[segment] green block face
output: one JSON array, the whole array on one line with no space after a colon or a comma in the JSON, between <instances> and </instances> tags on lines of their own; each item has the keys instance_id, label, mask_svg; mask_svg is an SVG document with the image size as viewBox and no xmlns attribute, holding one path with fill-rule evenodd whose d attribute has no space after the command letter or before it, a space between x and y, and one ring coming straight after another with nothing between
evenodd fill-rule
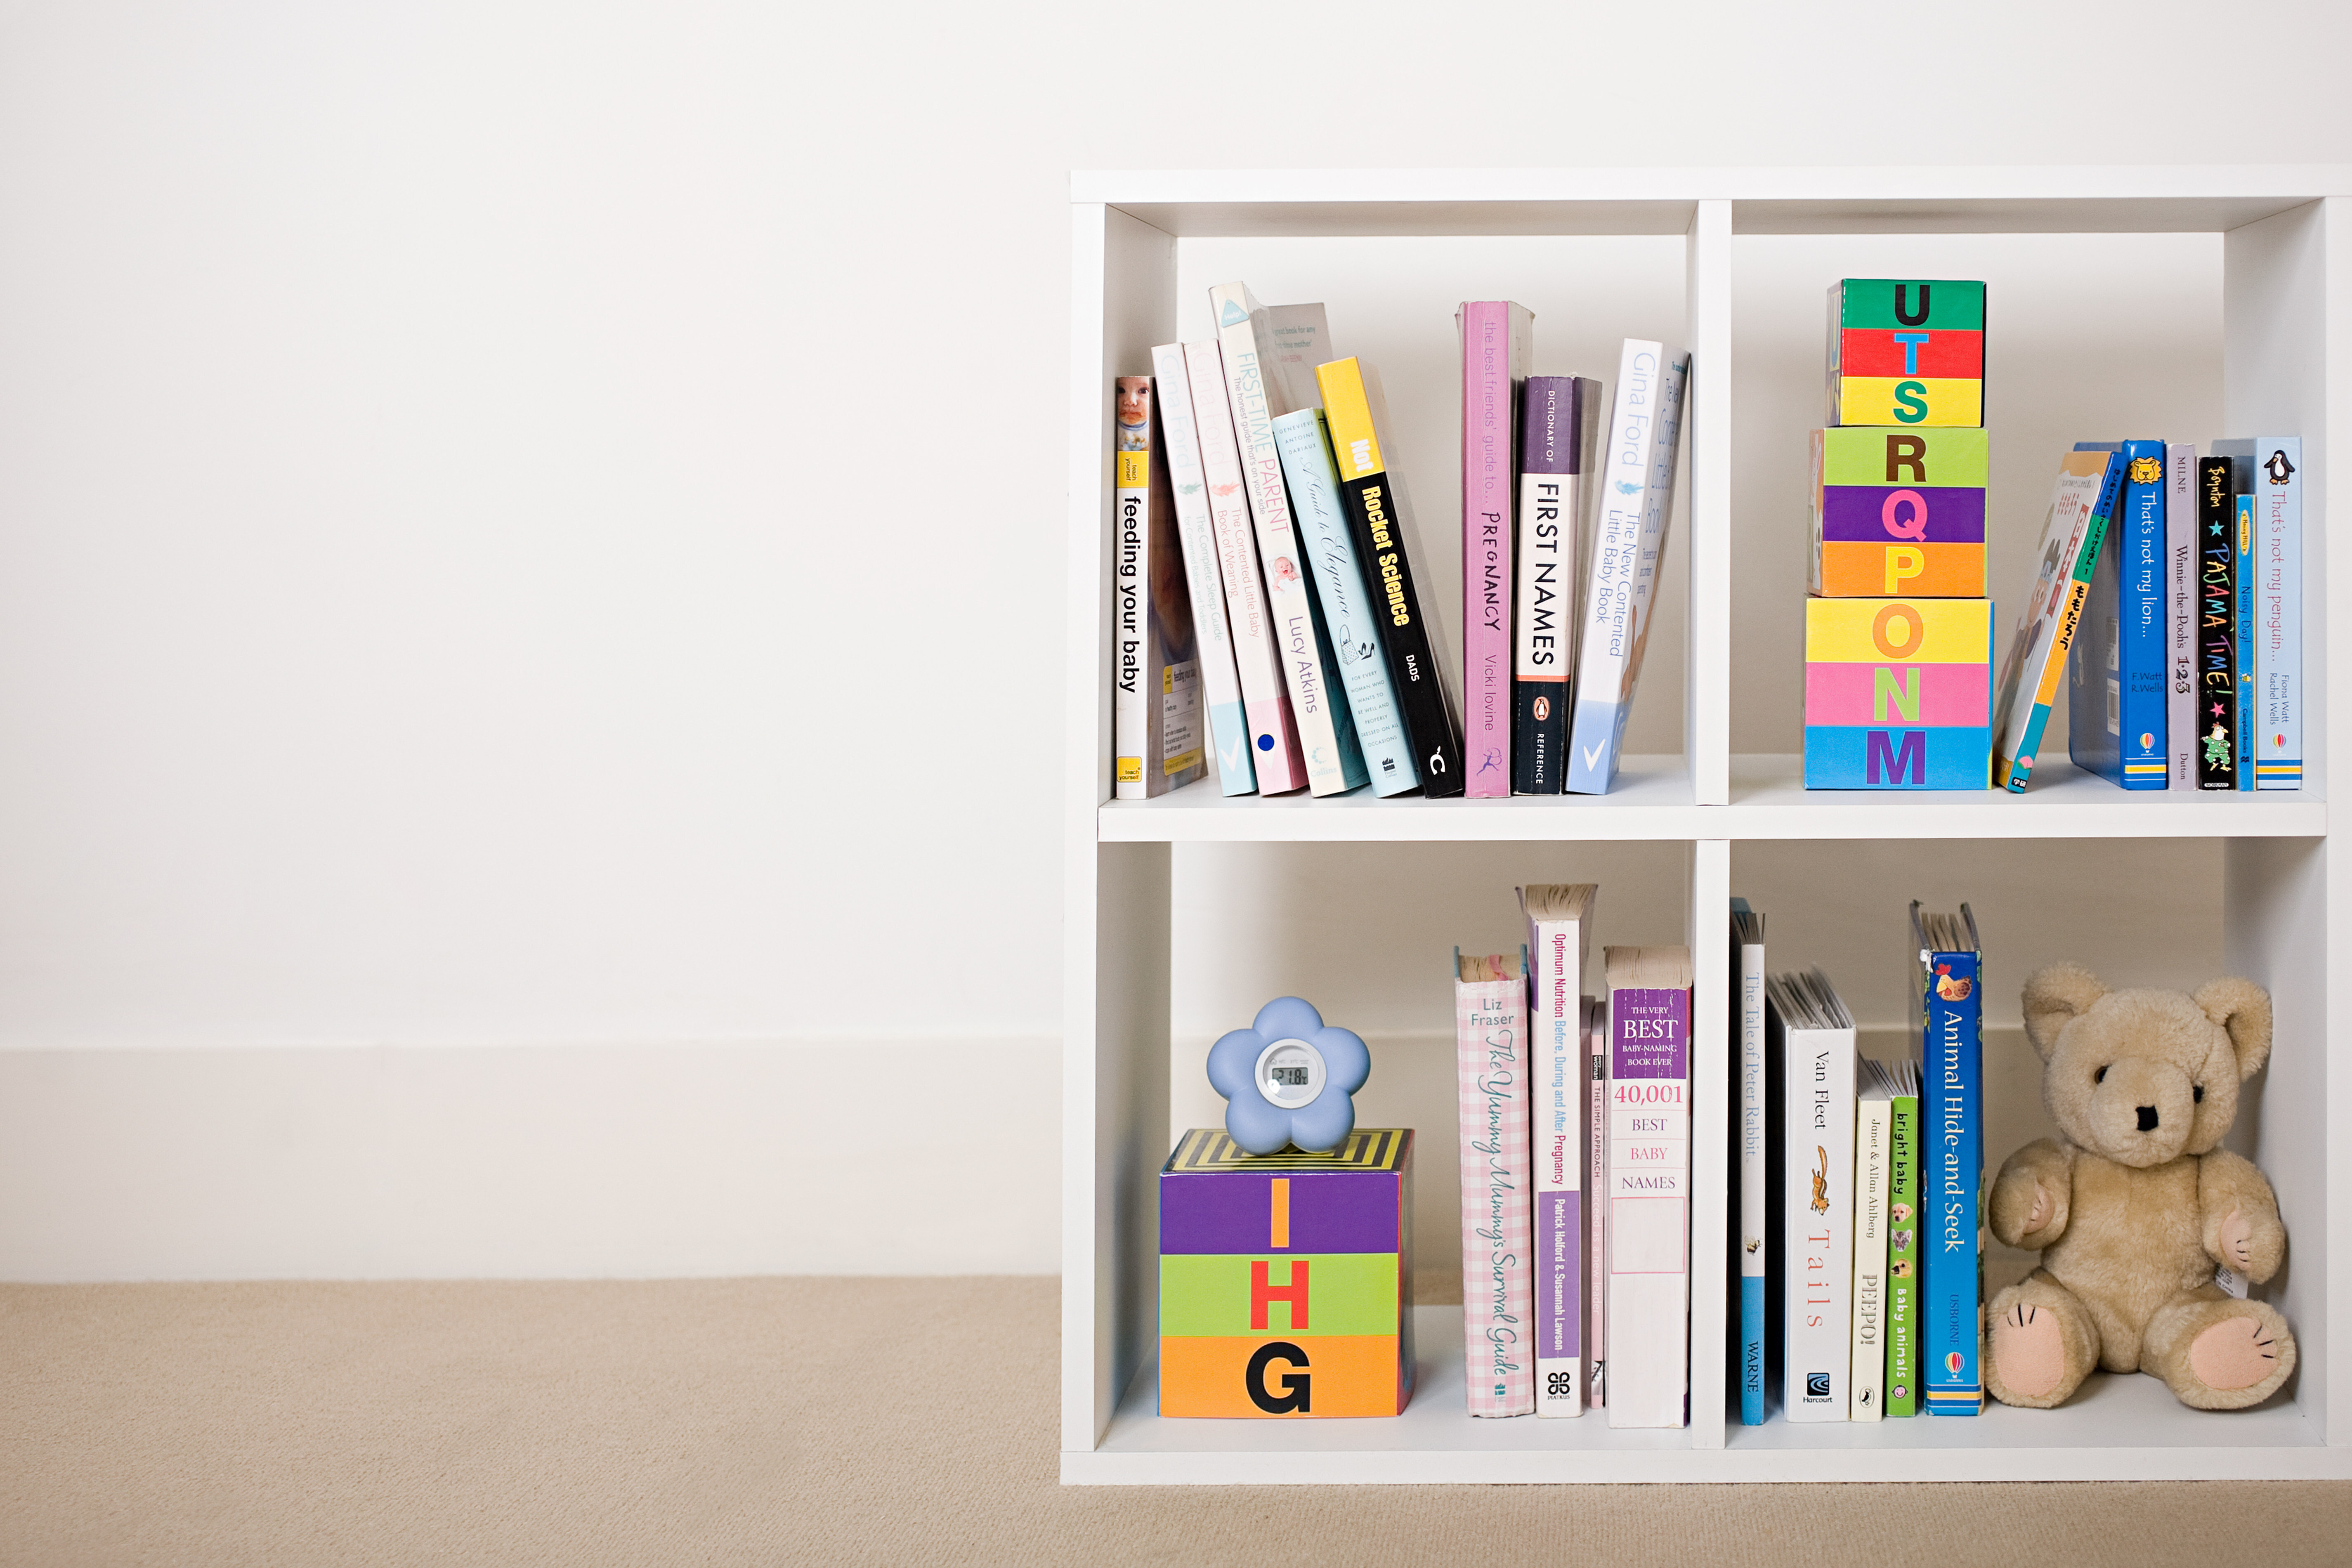
<instances>
[{"instance_id":1,"label":"green block face","mask_svg":"<svg viewBox=\"0 0 2352 1568\"><path fill-rule=\"evenodd\" d=\"M1838 426L1817 431L1818 482L1827 486L1985 488L1989 481L1989 447L1986 430L1980 426Z\"/></svg>"},{"instance_id":2,"label":"green block face","mask_svg":"<svg viewBox=\"0 0 2352 1568\"><path fill-rule=\"evenodd\" d=\"M1400 1330L1400 1283L1396 1254L1161 1255L1160 1332L1163 1336L1265 1336L1270 1333L1300 1337L1397 1335ZM1302 1296L1307 1310L1297 1310Z\"/></svg>"},{"instance_id":3,"label":"green block face","mask_svg":"<svg viewBox=\"0 0 2352 1568\"><path fill-rule=\"evenodd\" d=\"M1983 331L1986 286L1980 281L1944 279L1848 279L1836 286L1836 320L1840 330L1914 328Z\"/></svg>"}]
</instances>

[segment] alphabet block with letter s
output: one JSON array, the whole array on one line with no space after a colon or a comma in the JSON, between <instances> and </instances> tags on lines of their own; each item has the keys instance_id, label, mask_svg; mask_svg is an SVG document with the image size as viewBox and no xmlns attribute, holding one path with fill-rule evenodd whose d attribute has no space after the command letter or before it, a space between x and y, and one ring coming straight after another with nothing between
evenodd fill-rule
<instances>
[{"instance_id":1,"label":"alphabet block with letter s","mask_svg":"<svg viewBox=\"0 0 2352 1568\"><path fill-rule=\"evenodd\" d=\"M1979 426L1983 424L1985 288L1981 281L1948 279L1847 279L1833 284L1830 291L1827 422L1832 426Z\"/></svg>"}]
</instances>

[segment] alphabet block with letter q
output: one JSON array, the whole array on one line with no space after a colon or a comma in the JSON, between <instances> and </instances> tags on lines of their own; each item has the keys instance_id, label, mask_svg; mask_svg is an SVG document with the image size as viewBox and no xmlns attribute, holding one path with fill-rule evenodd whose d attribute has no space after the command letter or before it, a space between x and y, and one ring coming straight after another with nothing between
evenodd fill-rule
<instances>
[{"instance_id":1,"label":"alphabet block with letter q","mask_svg":"<svg viewBox=\"0 0 2352 1568\"><path fill-rule=\"evenodd\" d=\"M1832 426L1979 426L1983 424L1985 288L1981 281L1946 279L1848 279L1834 284L1830 290L1827 423Z\"/></svg>"},{"instance_id":2,"label":"alphabet block with letter q","mask_svg":"<svg viewBox=\"0 0 2352 1568\"><path fill-rule=\"evenodd\" d=\"M1926 429L1844 426L1818 430L1813 434L1812 542L1809 592L1826 597L1983 597L1988 590L1987 504L1988 447L1986 432L1977 427Z\"/></svg>"},{"instance_id":3,"label":"alphabet block with letter q","mask_svg":"<svg viewBox=\"0 0 2352 1568\"><path fill-rule=\"evenodd\" d=\"M1806 787L1844 789L1983 789L1990 787L1992 603L1990 599L1807 598L1803 776Z\"/></svg>"},{"instance_id":4,"label":"alphabet block with letter q","mask_svg":"<svg viewBox=\"0 0 2352 1568\"><path fill-rule=\"evenodd\" d=\"M1412 1131L1358 1128L1329 1153L1248 1154L1222 1129L1195 1129L1183 1135L1160 1176L1160 1415L1171 1417L1342 1417L1399 1415L1411 1398L1413 1382L1411 1226Z\"/></svg>"}]
</instances>

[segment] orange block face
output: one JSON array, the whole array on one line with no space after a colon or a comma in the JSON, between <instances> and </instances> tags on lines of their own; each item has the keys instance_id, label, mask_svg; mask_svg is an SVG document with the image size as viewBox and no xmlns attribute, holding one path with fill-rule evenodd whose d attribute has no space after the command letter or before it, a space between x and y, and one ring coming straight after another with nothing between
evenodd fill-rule
<instances>
[{"instance_id":1,"label":"orange block face","mask_svg":"<svg viewBox=\"0 0 2352 1568\"><path fill-rule=\"evenodd\" d=\"M1893 597L1978 598L1986 596L1987 549L1982 543L1887 543L1832 541L1819 542L1814 593L1824 597Z\"/></svg>"},{"instance_id":2,"label":"orange block face","mask_svg":"<svg viewBox=\"0 0 2352 1568\"><path fill-rule=\"evenodd\" d=\"M1165 1417L1304 1418L1392 1416L1402 1413L1408 1396L1397 1336L1301 1336L1290 1339L1276 1336L1167 1337L1160 1340L1160 1414Z\"/></svg>"}]
</instances>

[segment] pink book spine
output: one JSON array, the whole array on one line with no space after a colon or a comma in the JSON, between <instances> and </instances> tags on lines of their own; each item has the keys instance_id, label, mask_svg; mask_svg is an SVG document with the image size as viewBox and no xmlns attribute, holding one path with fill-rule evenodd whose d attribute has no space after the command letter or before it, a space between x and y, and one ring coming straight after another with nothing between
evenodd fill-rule
<instances>
[{"instance_id":1,"label":"pink book spine","mask_svg":"<svg viewBox=\"0 0 2352 1568\"><path fill-rule=\"evenodd\" d=\"M1511 795L1511 606L1513 596L1512 510L1514 487L1512 383L1527 367L1512 363L1512 310L1507 301L1467 302L1460 308L1463 384L1462 419L1465 792L1468 798L1500 798Z\"/></svg>"},{"instance_id":2,"label":"pink book spine","mask_svg":"<svg viewBox=\"0 0 2352 1568\"><path fill-rule=\"evenodd\" d=\"M1307 782L1294 719L1280 671L1244 488L1244 477L1226 394L1220 344L1213 341L1183 344L1214 531L1228 604L1229 623L1259 793L1272 795L1303 787Z\"/></svg>"},{"instance_id":3,"label":"pink book spine","mask_svg":"<svg viewBox=\"0 0 2352 1568\"><path fill-rule=\"evenodd\" d=\"M1456 953L1456 1016L1467 1412L1475 1417L1532 1415L1534 1408L1531 1158L1528 1079L1528 1006L1523 954L1464 958Z\"/></svg>"},{"instance_id":4,"label":"pink book spine","mask_svg":"<svg viewBox=\"0 0 2352 1568\"><path fill-rule=\"evenodd\" d=\"M1591 1031L1587 1041L1590 1077L1588 1153L1588 1189L1596 1198L1589 1206L1588 1269L1587 1404L1590 1408L1603 1408L1606 1397L1607 1204L1599 1199L1606 1192L1607 1168L1606 999L1593 1007Z\"/></svg>"}]
</instances>

